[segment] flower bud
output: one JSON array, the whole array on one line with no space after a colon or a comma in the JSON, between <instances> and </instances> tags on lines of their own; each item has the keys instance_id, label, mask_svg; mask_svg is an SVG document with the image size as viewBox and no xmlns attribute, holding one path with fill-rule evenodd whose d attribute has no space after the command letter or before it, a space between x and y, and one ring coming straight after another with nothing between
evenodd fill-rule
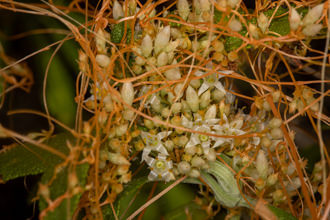
<instances>
[{"instance_id":1,"label":"flower bud","mask_svg":"<svg viewBox=\"0 0 330 220\"><path fill-rule=\"evenodd\" d=\"M197 112L199 109L199 99L196 91L190 86L189 85L186 91L186 101L190 108L193 112Z\"/></svg>"},{"instance_id":2,"label":"flower bud","mask_svg":"<svg viewBox=\"0 0 330 220\"><path fill-rule=\"evenodd\" d=\"M125 157L118 153L109 153L108 156L110 162L116 165L130 165L130 163Z\"/></svg>"},{"instance_id":3,"label":"flower bud","mask_svg":"<svg viewBox=\"0 0 330 220\"><path fill-rule=\"evenodd\" d=\"M266 183L264 180L265 179L259 178L258 178L255 183L256 188L260 191L265 187Z\"/></svg>"},{"instance_id":4,"label":"flower bud","mask_svg":"<svg viewBox=\"0 0 330 220\"><path fill-rule=\"evenodd\" d=\"M110 58L108 56L101 54L97 54L95 58L98 65L102 67L107 67L110 63Z\"/></svg>"},{"instance_id":5,"label":"flower bud","mask_svg":"<svg viewBox=\"0 0 330 220\"><path fill-rule=\"evenodd\" d=\"M285 197L282 190L280 189L276 190L275 192L273 192L272 196L275 203L279 203L285 200Z\"/></svg>"},{"instance_id":6,"label":"flower bud","mask_svg":"<svg viewBox=\"0 0 330 220\"><path fill-rule=\"evenodd\" d=\"M157 54L164 48L168 45L170 38L170 26L165 26L157 35L155 41L155 53Z\"/></svg>"},{"instance_id":7,"label":"flower bud","mask_svg":"<svg viewBox=\"0 0 330 220\"><path fill-rule=\"evenodd\" d=\"M150 56L153 49L153 42L150 36L147 33L143 39L141 43L141 48L143 56L148 57Z\"/></svg>"},{"instance_id":8,"label":"flower bud","mask_svg":"<svg viewBox=\"0 0 330 220\"><path fill-rule=\"evenodd\" d=\"M200 98L200 108L203 109L204 109L209 106L211 99L211 94L210 90L208 90L202 94Z\"/></svg>"},{"instance_id":9,"label":"flower bud","mask_svg":"<svg viewBox=\"0 0 330 220\"><path fill-rule=\"evenodd\" d=\"M189 155L193 155L196 154L197 150L198 149L194 146L189 146L191 147L186 147L184 151L185 151L185 153Z\"/></svg>"},{"instance_id":10,"label":"flower bud","mask_svg":"<svg viewBox=\"0 0 330 220\"><path fill-rule=\"evenodd\" d=\"M279 101L281 94L282 93L278 90L274 92L272 92L272 96L274 103L277 103Z\"/></svg>"},{"instance_id":11,"label":"flower bud","mask_svg":"<svg viewBox=\"0 0 330 220\"><path fill-rule=\"evenodd\" d=\"M191 168L190 164L186 161L181 161L178 165L178 171L182 174L188 174L190 172Z\"/></svg>"},{"instance_id":12,"label":"flower bud","mask_svg":"<svg viewBox=\"0 0 330 220\"><path fill-rule=\"evenodd\" d=\"M125 82L122 87L121 94L122 98L127 104L131 106L133 104L134 96L134 90L133 86L131 82Z\"/></svg>"},{"instance_id":13,"label":"flower bud","mask_svg":"<svg viewBox=\"0 0 330 220\"><path fill-rule=\"evenodd\" d=\"M256 160L256 168L258 173L261 178L266 179L268 174L269 168L269 167L268 163L267 158L264 151L263 150L259 150Z\"/></svg>"},{"instance_id":14,"label":"flower bud","mask_svg":"<svg viewBox=\"0 0 330 220\"><path fill-rule=\"evenodd\" d=\"M216 102L218 102L222 100L225 96L225 92L217 89L215 89L212 93L212 99Z\"/></svg>"},{"instance_id":15,"label":"flower bud","mask_svg":"<svg viewBox=\"0 0 330 220\"><path fill-rule=\"evenodd\" d=\"M197 178L200 176L200 173L198 169L194 168L192 168L188 175L190 176L188 177Z\"/></svg>"},{"instance_id":16,"label":"flower bud","mask_svg":"<svg viewBox=\"0 0 330 220\"><path fill-rule=\"evenodd\" d=\"M214 103L213 105L209 107L205 114L205 120L211 119L215 119L216 118L217 110L216 106Z\"/></svg>"},{"instance_id":17,"label":"flower bud","mask_svg":"<svg viewBox=\"0 0 330 220\"><path fill-rule=\"evenodd\" d=\"M178 68L172 68L168 70L166 70L164 74L167 79L170 80L177 80L181 78L181 76L180 69ZM178 64L176 63L178 62L174 59L172 63L172 65Z\"/></svg>"},{"instance_id":18,"label":"flower bud","mask_svg":"<svg viewBox=\"0 0 330 220\"><path fill-rule=\"evenodd\" d=\"M116 134L118 137L122 136L126 133L128 128L128 124L126 122L125 124L121 124L117 127L116 128Z\"/></svg>"},{"instance_id":19,"label":"flower bud","mask_svg":"<svg viewBox=\"0 0 330 220\"><path fill-rule=\"evenodd\" d=\"M303 25L306 26L313 24L322 16L323 8L324 8L324 4L320 4L316 6L309 10L305 17L304 17L303 21Z\"/></svg>"},{"instance_id":20,"label":"flower bud","mask_svg":"<svg viewBox=\"0 0 330 220\"><path fill-rule=\"evenodd\" d=\"M206 160L209 161L215 161L216 159L216 153L214 149L212 148L211 147L205 155Z\"/></svg>"},{"instance_id":21,"label":"flower bud","mask_svg":"<svg viewBox=\"0 0 330 220\"><path fill-rule=\"evenodd\" d=\"M251 23L249 23L248 29L252 37L256 39L259 39L259 31L256 25L255 25Z\"/></svg>"},{"instance_id":22,"label":"flower bud","mask_svg":"<svg viewBox=\"0 0 330 220\"><path fill-rule=\"evenodd\" d=\"M283 121L279 118L275 118L275 117L271 119L269 123L269 127L272 128L279 128L281 126L282 122Z\"/></svg>"},{"instance_id":23,"label":"flower bud","mask_svg":"<svg viewBox=\"0 0 330 220\"><path fill-rule=\"evenodd\" d=\"M189 13L190 13L189 4L187 0L178 0L177 5L178 12L181 17L185 20L187 20Z\"/></svg>"},{"instance_id":24,"label":"flower bud","mask_svg":"<svg viewBox=\"0 0 330 220\"><path fill-rule=\"evenodd\" d=\"M208 1L210 0L199 0L200 4L200 7L201 11L209 11L211 6L210 2Z\"/></svg>"},{"instance_id":25,"label":"flower bud","mask_svg":"<svg viewBox=\"0 0 330 220\"><path fill-rule=\"evenodd\" d=\"M238 5L240 1L241 0L228 0L227 3L231 8L236 8Z\"/></svg>"},{"instance_id":26,"label":"flower bud","mask_svg":"<svg viewBox=\"0 0 330 220\"><path fill-rule=\"evenodd\" d=\"M168 58L167 53L163 52L162 52L158 55L157 60L157 66L159 67L164 66L168 64Z\"/></svg>"},{"instance_id":27,"label":"flower bud","mask_svg":"<svg viewBox=\"0 0 330 220\"><path fill-rule=\"evenodd\" d=\"M180 113L182 108L182 104L178 102L171 105L173 106L171 108L173 113L175 114Z\"/></svg>"},{"instance_id":28,"label":"flower bud","mask_svg":"<svg viewBox=\"0 0 330 220\"><path fill-rule=\"evenodd\" d=\"M123 118L128 121L132 121L134 118L135 112L129 109L125 109L123 112Z\"/></svg>"},{"instance_id":29,"label":"flower bud","mask_svg":"<svg viewBox=\"0 0 330 220\"><path fill-rule=\"evenodd\" d=\"M201 85L201 83L199 79L194 79L196 80L191 80L190 83L190 87L191 85L194 89L198 89Z\"/></svg>"},{"instance_id":30,"label":"flower bud","mask_svg":"<svg viewBox=\"0 0 330 220\"><path fill-rule=\"evenodd\" d=\"M266 136L263 136L261 139L261 146L266 148L270 147L272 143L270 139Z\"/></svg>"},{"instance_id":31,"label":"flower bud","mask_svg":"<svg viewBox=\"0 0 330 220\"><path fill-rule=\"evenodd\" d=\"M166 118L170 116L170 109L167 107L166 107L162 109L161 113L162 117Z\"/></svg>"},{"instance_id":32,"label":"flower bud","mask_svg":"<svg viewBox=\"0 0 330 220\"><path fill-rule=\"evenodd\" d=\"M301 17L298 12L297 12L295 8L292 8L291 10L291 14L289 18L290 26L291 30L293 31L297 30L301 23Z\"/></svg>"},{"instance_id":33,"label":"flower bud","mask_svg":"<svg viewBox=\"0 0 330 220\"><path fill-rule=\"evenodd\" d=\"M122 17L124 17L124 12L122 7L120 3L116 0L114 3L112 13L113 11L113 17L116 21L117 20Z\"/></svg>"},{"instance_id":34,"label":"flower bud","mask_svg":"<svg viewBox=\"0 0 330 220\"><path fill-rule=\"evenodd\" d=\"M201 168L205 163L205 162L201 157L195 156L194 156L191 161L191 163L192 167Z\"/></svg>"},{"instance_id":35,"label":"flower bud","mask_svg":"<svg viewBox=\"0 0 330 220\"><path fill-rule=\"evenodd\" d=\"M166 149L170 152L173 151L174 145L173 141L169 140L167 140L164 144Z\"/></svg>"},{"instance_id":36,"label":"flower bud","mask_svg":"<svg viewBox=\"0 0 330 220\"><path fill-rule=\"evenodd\" d=\"M268 28L268 24L269 20L267 16L263 13L262 13L258 16L257 21L258 25L263 33L265 33L266 29Z\"/></svg>"},{"instance_id":37,"label":"flower bud","mask_svg":"<svg viewBox=\"0 0 330 220\"><path fill-rule=\"evenodd\" d=\"M311 25L307 25L302 31L303 34L307 37L311 37L317 35L322 28L324 26L321 24L309 24Z\"/></svg>"},{"instance_id":38,"label":"flower bud","mask_svg":"<svg viewBox=\"0 0 330 220\"><path fill-rule=\"evenodd\" d=\"M153 129L154 125L153 121L152 121L148 119L144 119L144 123L145 127L147 127L149 129Z\"/></svg>"},{"instance_id":39,"label":"flower bud","mask_svg":"<svg viewBox=\"0 0 330 220\"><path fill-rule=\"evenodd\" d=\"M267 181L267 186L272 186L276 184L278 180L278 173L274 173L276 174L271 174L273 175L268 176Z\"/></svg>"},{"instance_id":40,"label":"flower bud","mask_svg":"<svg viewBox=\"0 0 330 220\"><path fill-rule=\"evenodd\" d=\"M157 95L154 95L151 99L151 106L154 111L158 113L160 113L162 111L162 107L160 99Z\"/></svg>"},{"instance_id":41,"label":"flower bud","mask_svg":"<svg viewBox=\"0 0 330 220\"><path fill-rule=\"evenodd\" d=\"M235 19L233 19L228 23L228 27L233 31L238 32L242 30L242 25L239 20Z\"/></svg>"},{"instance_id":42,"label":"flower bud","mask_svg":"<svg viewBox=\"0 0 330 220\"><path fill-rule=\"evenodd\" d=\"M279 128L274 128L272 129L271 129L270 133L273 139L281 139L283 137L283 133L281 129Z\"/></svg>"}]
</instances>

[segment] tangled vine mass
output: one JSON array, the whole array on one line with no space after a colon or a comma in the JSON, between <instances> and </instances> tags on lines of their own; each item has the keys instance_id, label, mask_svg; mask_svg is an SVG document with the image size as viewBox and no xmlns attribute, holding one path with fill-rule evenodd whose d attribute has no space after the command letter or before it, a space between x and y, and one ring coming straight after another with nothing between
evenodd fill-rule
<instances>
[{"instance_id":1,"label":"tangled vine mass","mask_svg":"<svg viewBox=\"0 0 330 220\"><path fill-rule=\"evenodd\" d=\"M38 196L43 202L40 206L40 218L47 218L68 198L77 198L73 213L66 215L78 219L119 219L120 214L115 205L135 180L144 178L144 183L157 181L171 184L169 188L174 187L179 183L192 184L197 193L194 203L204 208L209 218L214 216L224 208L228 210L228 219L248 214L251 218L256 215L266 219L290 219L324 219L330 211L328 168L330 160L320 127L329 125L330 119L322 109L329 92L324 85L329 82L324 75L329 66L328 47L325 52L314 49L310 44L316 39L327 43L329 36L329 1L256 1L253 9L247 6L247 1L233 0L197 0L157 1L102 1L92 12L81 7L80 1L74 1L67 7L67 11L76 10L86 15L86 24L76 23L68 19L65 10L51 8L46 15L58 19L68 27L81 47L78 58L79 70L76 101L78 105L76 129L69 129L74 138L65 142L70 151L65 153L62 162L55 165L48 179L39 185ZM300 118L309 123L318 140L316 151L320 152L321 160L310 167L308 159L301 156L295 130L291 128L292 121ZM51 191L51 186L63 169L67 169L68 187L56 198ZM309 71L312 67L320 73L312 81L302 81L299 72ZM42 12L51 6L49 2L42 7L9 2L17 7ZM24 140L48 150L47 145L30 135ZM17 134L1 126L0 136L21 138ZM84 180L77 173L78 167L84 164L88 166ZM128 219L143 215L145 206L131 214ZM89 118L83 121L81 114L89 114ZM12 151L11 147L3 153Z\"/></svg>"}]
</instances>

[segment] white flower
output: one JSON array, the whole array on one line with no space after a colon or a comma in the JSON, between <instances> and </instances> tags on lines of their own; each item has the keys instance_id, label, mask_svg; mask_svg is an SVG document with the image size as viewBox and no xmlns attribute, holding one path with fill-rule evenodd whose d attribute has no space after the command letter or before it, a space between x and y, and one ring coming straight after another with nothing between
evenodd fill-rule
<instances>
[{"instance_id":1,"label":"white flower","mask_svg":"<svg viewBox=\"0 0 330 220\"><path fill-rule=\"evenodd\" d=\"M208 133L214 133L211 128L217 124L220 120L215 118L203 120L201 116L199 114L195 114L195 120L193 121L188 120L185 116L182 116L182 125L195 131L198 131ZM211 137L206 135L202 135L197 133L192 133L188 142L185 147L185 148L189 148L197 145L201 145L206 154L209 150L211 145L211 141L214 140L216 141L218 139L215 137Z\"/></svg>"},{"instance_id":2,"label":"white flower","mask_svg":"<svg viewBox=\"0 0 330 220\"><path fill-rule=\"evenodd\" d=\"M234 120L231 122L229 122L225 114L223 114L223 118L225 122L225 123L221 125L216 125L212 128L216 130L216 134L223 135L228 135L232 136L237 135L241 135L245 134L245 131L241 130L240 130L243 125L243 121L242 119L238 119ZM218 137L215 144L213 146L214 148L219 146L225 143L230 143L232 148L233 146L233 138L222 138Z\"/></svg>"},{"instance_id":3,"label":"white flower","mask_svg":"<svg viewBox=\"0 0 330 220\"><path fill-rule=\"evenodd\" d=\"M165 130L165 132L161 132L156 135L153 135L148 132L141 132L141 136L146 145L144 149L143 150L142 157L142 161L146 161L148 164L148 161L151 157L150 158L149 153L152 151L156 151L164 155L168 155L168 153L161 140L171 134L171 131L166 132Z\"/></svg>"},{"instance_id":4,"label":"white flower","mask_svg":"<svg viewBox=\"0 0 330 220\"><path fill-rule=\"evenodd\" d=\"M223 86L220 81L218 80L224 76L216 73L215 73L203 78L203 82L198 91L198 97L208 89L214 87L217 89L226 93L226 92ZM195 75L198 76L204 75L205 73L201 71L196 71ZM217 71L223 74L230 74L233 72L228 70L229 71ZM211 71L212 67L212 63L207 64L207 66Z\"/></svg>"},{"instance_id":5,"label":"white flower","mask_svg":"<svg viewBox=\"0 0 330 220\"><path fill-rule=\"evenodd\" d=\"M162 180L167 181L174 180L175 178L171 170L173 167L172 161L167 159L166 157L168 156L160 154L155 158L156 159L149 157L149 160L148 158L147 163L150 167L151 171L148 176L148 179L151 181L158 180Z\"/></svg>"}]
</instances>

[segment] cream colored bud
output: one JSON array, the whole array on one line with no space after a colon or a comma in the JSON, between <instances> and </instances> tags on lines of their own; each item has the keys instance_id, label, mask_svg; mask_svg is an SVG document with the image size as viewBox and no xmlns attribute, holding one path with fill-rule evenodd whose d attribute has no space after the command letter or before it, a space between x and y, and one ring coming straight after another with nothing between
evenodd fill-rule
<instances>
[{"instance_id":1,"label":"cream colored bud","mask_svg":"<svg viewBox=\"0 0 330 220\"><path fill-rule=\"evenodd\" d=\"M200 173L198 169L194 168L192 168L188 175L190 176L188 177L197 178L200 176Z\"/></svg>"},{"instance_id":2,"label":"cream colored bud","mask_svg":"<svg viewBox=\"0 0 330 220\"><path fill-rule=\"evenodd\" d=\"M162 117L166 118L170 116L170 109L167 107L166 107L162 109L161 113Z\"/></svg>"},{"instance_id":3,"label":"cream colored bud","mask_svg":"<svg viewBox=\"0 0 330 220\"><path fill-rule=\"evenodd\" d=\"M267 186L272 186L276 184L278 180L278 173L274 173L276 174L271 174L273 175L268 176L267 181Z\"/></svg>"},{"instance_id":4,"label":"cream colored bud","mask_svg":"<svg viewBox=\"0 0 330 220\"><path fill-rule=\"evenodd\" d=\"M155 45L154 49L156 54L157 54L168 45L170 38L170 26L165 26L157 35L155 41Z\"/></svg>"},{"instance_id":5,"label":"cream colored bud","mask_svg":"<svg viewBox=\"0 0 330 220\"><path fill-rule=\"evenodd\" d=\"M291 10L291 14L289 18L290 26L291 30L293 31L297 30L301 23L301 17L298 12L297 12L295 8L292 8Z\"/></svg>"},{"instance_id":6,"label":"cream colored bud","mask_svg":"<svg viewBox=\"0 0 330 220\"><path fill-rule=\"evenodd\" d=\"M239 4L240 0L228 0L227 3L231 8L236 8Z\"/></svg>"},{"instance_id":7,"label":"cream colored bud","mask_svg":"<svg viewBox=\"0 0 330 220\"><path fill-rule=\"evenodd\" d=\"M191 161L191 163L192 167L201 168L205 163L205 162L202 158L198 156L194 156Z\"/></svg>"},{"instance_id":8,"label":"cream colored bud","mask_svg":"<svg viewBox=\"0 0 330 220\"><path fill-rule=\"evenodd\" d=\"M266 148L270 147L272 143L270 139L266 136L263 136L261 139L261 146L262 146Z\"/></svg>"},{"instance_id":9,"label":"cream colored bud","mask_svg":"<svg viewBox=\"0 0 330 220\"><path fill-rule=\"evenodd\" d=\"M201 83L199 79L194 79L196 80L191 80L190 83L190 87L191 85L194 89L198 89L201 85Z\"/></svg>"},{"instance_id":10,"label":"cream colored bud","mask_svg":"<svg viewBox=\"0 0 330 220\"><path fill-rule=\"evenodd\" d=\"M302 31L302 32L305 36L310 37L317 35L322 28L324 26L321 24L309 24L311 25L307 25Z\"/></svg>"},{"instance_id":11,"label":"cream colored bud","mask_svg":"<svg viewBox=\"0 0 330 220\"><path fill-rule=\"evenodd\" d=\"M97 54L95 58L98 65L102 67L107 67L110 63L110 58L108 56L101 54Z\"/></svg>"},{"instance_id":12,"label":"cream colored bud","mask_svg":"<svg viewBox=\"0 0 330 220\"><path fill-rule=\"evenodd\" d=\"M217 112L217 108L215 104L214 104L212 105L208 108L208 109L205 114L205 120L211 119L215 119L216 117Z\"/></svg>"},{"instance_id":13,"label":"cream colored bud","mask_svg":"<svg viewBox=\"0 0 330 220\"><path fill-rule=\"evenodd\" d=\"M268 161L264 151L263 150L259 150L256 160L256 168L258 173L260 177L264 179L267 178L269 169Z\"/></svg>"},{"instance_id":14,"label":"cream colored bud","mask_svg":"<svg viewBox=\"0 0 330 220\"><path fill-rule=\"evenodd\" d=\"M156 112L159 113L162 111L162 107L160 99L158 96L154 96L152 99L151 104L152 109Z\"/></svg>"},{"instance_id":15,"label":"cream colored bud","mask_svg":"<svg viewBox=\"0 0 330 220\"><path fill-rule=\"evenodd\" d=\"M190 172L191 168L190 164L186 161L181 161L178 165L178 171L182 174L188 174Z\"/></svg>"},{"instance_id":16,"label":"cream colored bud","mask_svg":"<svg viewBox=\"0 0 330 220\"><path fill-rule=\"evenodd\" d=\"M107 95L103 100L105 109L107 112L111 112L113 109L113 103L110 95Z\"/></svg>"},{"instance_id":17,"label":"cream colored bud","mask_svg":"<svg viewBox=\"0 0 330 220\"><path fill-rule=\"evenodd\" d=\"M282 93L278 90L274 92L272 92L272 96L274 103L275 103L279 102L281 94Z\"/></svg>"},{"instance_id":18,"label":"cream colored bud","mask_svg":"<svg viewBox=\"0 0 330 220\"><path fill-rule=\"evenodd\" d=\"M168 57L166 52L162 52L158 55L157 60L157 66L160 67L168 64Z\"/></svg>"},{"instance_id":19,"label":"cream colored bud","mask_svg":"<svg viewBox=\"0 0 330 220\"><path fill-rule=\"evenodd\" d=\"M324 4L320 4L316 6L309 10L305 17L304 17L303 21L303 25L306 26L313 24L322 16L323 8L324 8Z\"/></svg>"},{"instance_id":20,"label":"cream colored bud","mask_svg":"<svg viewBox=\"0 0 330 220\"><path fill-rule=\"evenodd\" d=\"M125 82L122 87L121 92L122 99L129 105L131 106L133 104L134 96L134 91L133 84L130 82Z\"/></svg>"},{"instance_id":21,"label":"cream colored bud","mask_svg":"<svg viewBox=\"0 0 330 220\"><path fill-rule=\"evenodd\" d=\"M283 133L281 129L279 128L274 128L272 129L271 129L270 133L273 139L281 139L283 137Z\"/></svg>"},{"instance_id":22,"label":"cream colored bud","mask_svg":"<svg viewBox=\"0 0 330 220\"><path fill-rule=\"evenodd\" d=\"M123 112L123 117L125 120L132 121L134 119L134 115L135 115L134 111L133 111L129 109L125 109Z\"/></svg>"},{"instance_id":23,"label":"cream colored bud","mask_svg":"<svg viewBox=\"0 0 330 220\"><path fill-rule=\"evenodd\" d=\"M198 149L194 146L189 147L185 148L185 150L184 150L186 154L191 155L192 155L196 154L197 150Z\"/></svg>"},{"instance_id":24,"label":"cream colored bud","mask_svg":"<svg viewBox=\"0 0 330 220\"><path fill-rule=\"evenodd\" d=\"M249 28L249 32L253 38L258 39L259 39L259 32L257 26L251 23L249 23L248 30Z\"/></svg>"},{"instance_id":25,"label":"cream colored bud","mask_svg":"<svg viewBox=\"0 0 330 220\"><path fill-rule=\"evenodd\" d=\"M201 11L209 11L211 6L210 2L208 1L210 0L199 0L200 7Z\"/></svg>"},{"instance_id":26,"label":"cream colored bud","mask_svg":"<svg viewBox=\"0 0 330 220\"><path fill-rule=\"evenodd\" d=\"M222 90L215 89L212 93L212 99L216 102L218 102L222 100L225 96L225 92L221 91Z\"/></svg>"},{"instance_id":27,"label":"cream colored bud","mask_svg":"<svg viewBox=\"0 0 330 220\"><path fill-rule=\"evenodd\" d=\"M149 129L153 129L154 125L153 121L152 121L148 119L144 119L144 125Z\"/></svg>"},{"instance_id":28,"label":"cream colored bud","mask_svg":"<svg viewBox=\"0 0 330 220\"><path fill-rule=\"evenodd\" d=\"M124 135L127 131L128 127L128 124L126 123L124 124L120 124L120 125L116 127L116 135L120 137L120 136Z\"/></svg>"},{"instance_id":29,"label":"cream colored bud","mask_svg":"<svg viewBox=\"0 0 330 220\"><path fill-rule=\"evenodd\" d=\"M183 147L187 144L189 140L188 137L184 136L180 136L177 143L178 146Z\"/></svg>"},{"instance_id":30,"label":"cream colored bud","mask_svg":"<svg viewBox=\"0 0 330 220\"><path fill-rule=\"evenodd\" d=\"M112 13L113 11L113 17L116 21L117 20L121 18L124 17L124 13L123 8L120 3L116 0L114 3Z\"/></svg>"},{"instance_id":31,"label":"cream colored bud","mask_svg":"<svg viewBox=\"0 0 330 220\"><path fill-rule=\"evenodd\" d=\"M228 24L228 27L232 30L238 32L242 30L242 25L240 21L236 19L232 19Z\"/></svg>"},{"instance_id":32,"label":"cream colored bud","mask_svg":"<svg viewBox=\"0 0 330 220\"><path fill-rule=\"evenodd\" d=\"M141 44L141 48L143 56L148 57L150 56L153 49L153 42L150 36L147 33L143 39Z\"/></svg>"},{"instance_id":33,"label":"cream colored bud","mask_svg":"<svg viewBox=\"0 0 330 220\"><path fill-rule=\"evenodd\" d=\"M197 112L199 109L199 99L196 91L190 86L189 85L186 91L186 101L190 108L193 112Z\"/></svg>"},{"instance_id":34,"label":"cream colored bud","mask_svg":"<svg viewBox=\"0 0 330 220\"><path fill-rule=\"evenodd\" d=\"M269 23L268 25L269 20L267 16L263 13L262 13L258 16L257 21L258 25L263 33L265 33L267 28L268 28Z\"/></svg>"},{"instance_id":35,"label":"cream colored bud","mask_svg":"<svg viewBox=\"0 0 330 220\"><path fill-rule=\"evenodd\" d=\"M272 195L274 202L279 203L285 200L285 197L282 190L280 189L276 190L275 193L274 191Z\"/></svg>"},{"instance_id":36,"label":"cream colored bud","mask_svg":"<svg viewBox=\"0 0 330 220\"><path fill-rule=\"evenodd\" d=\"M168 70L166 70L164 74L167 79L170 80L177 80L181 78L181 76L180 69L178 68L172 68ZM178 64L177 63L177 61L175 60L173 60L172 65Z\"/></svg>"},{"instance_id":37,"label":"cream colored bud","mask_svg":"<svg viewBox=\"0 0 330 220\"><path fill-rule=\"evenodd\" d=\"M172 112L175 114L180 113L182 108L182 104L178 102L179 103L176 103L172 104L172 105L171 109L172 107Z\"/></svg>"},{"instance_id":38,"label":"cream colored bud","mask_svg":"<svg viewBox=\"0 0 330 220\"><path fill-rule=\"evenodd\" d=\"M167 142L166 140L164 144L166 148L169 152L173 151L174 145L173 141L169 140L167 140Z\"/></svg>"},{"instance_id":39,"label":"cream colored bud","mask_svg":"<svg viewBox=\"0 0 330 220\"><path fill-rule=\"evenodd\" d=\"M145 61L142 57L138 56L135 58L135 64L140 65L140 66L145 64Z\"/></svg>"},{"instance_id":40,"label":"cream colored bud","mask_svg":"<svg viewBox=\"0 0 330 220\"><path fill-rule=\"evenodd\" d=\"M210 90L208 90L202 94L200 98L200 108L203 109L204 109L209 106L211 99L211 94Z\"/></svg>"},{"instance_id":41,"label":"cream colored bud","mask_svg":"<svg viewBox=\"0 0 330 220\"><path fill-rule=\"evenodd\" d=\"M214 149L212 148L209 149L209 150L205 155L206 160L209 161L215 161L216 159L216 153Z\"/></svg>"},{"instance_id":42,"label":"cream colored bud","mask_svg":"<svg viewBox=\"0 0 330 220\"><path fill-rule=\"evenodd\" d=\"M130 163L125 157L118 153L110 153L108 154L109 156L109 161L114 164L117 165L130 165Z\"/></svg>"},{"instance_id":43,"label":"cream colored bud","mask_svg":"<svg viewBox=\"0 0 330 220\"><path fill-rule=\"evenodd\" d=\"M259 190L261 190L265 187L266 183L264 180L265 179L259 178L258 178L255 183L256 188Z\"/></svg>"},{"instance_id":44,"label":"cream colored bud","mask_svg":"<svg viewBox=\"0 0 330 220\"><path fill-rule=\"evenodd\" d=\"M275 118L275 117L271 119L269 123L269 127L272 128L279 128L281 126L282 122L283 121L279 118Z\"/></svg>"},{"instance_id":45,"label":"cream colored bud","mask_svg":"<svg viewBox=\"0 0 330 220\"><path fill-rule=\"evenodd\" d=\"M178 0L177 5L178 12L181 17L185 20L187 20L188 16L190 12L189 4L187 0Z\"/></svg>"}]
</instances>

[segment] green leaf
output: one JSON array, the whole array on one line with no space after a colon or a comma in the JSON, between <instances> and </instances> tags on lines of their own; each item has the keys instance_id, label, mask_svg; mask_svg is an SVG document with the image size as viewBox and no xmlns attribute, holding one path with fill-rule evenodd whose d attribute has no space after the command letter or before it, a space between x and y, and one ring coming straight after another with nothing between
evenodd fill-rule
<instances>
[{"instance_id":1,"label":"green leaf","mask_svg":"<svg viewBox=\"0 0 330 220\"><path fill-rule=\"evenodd\" d=\"M276 216L278 220L297 220L297 218L296 218L290 214L283 210L270 205L268 205L268 207Z\"/></svg>"},{"instance_id":2,"label":"green leaf","mask_svg":"<svg viewBox=\"0 0 330 220\"><path fill-rule=\"evenodd\" d=\"M39 174L45 171L47 167L52 166L62 161L62 159L55 155L51 153L36 146L29 144L25 144L23 145L19 145L0 154L0 174L5 182L6 181L16 178L28 175L34 175ZM72 139L72 136L67 134L60 134L43 143L65 154L69 153L65 142L68 139Z\"/></svg>"},{"instance_id":3,"label":"green leaf","mask_svg":"<svg viewBox=\"0 0 330 220\"><path fill-rule=\"evenodd\" d=\"M68 219L72 219L72 216L78 205L82 193L78 193L70 198L63 199L59 205L52 211L48 211L44 219L47 220ZM60 172L56 176L56 177L52 183L49 188L50 193L50 197L53 201L67 192L68 186L68 168L66 167ZM86 183L86 179L88 172L89 164L85 163L77 166L75 172L78 178L78 182L81 187L84 187ZM40 182L47 184L54 174L54 167L52 167L47 169ZM42 197L39 202L39 208L41 211L49 206L47 203Z\"/></svg>"},{"instance_id":4,"label":"green leaf","mask_svg":"<svg viewBox=\"0 0 330 220\"><path fill-rule=\"evenodd\" d=\"M165 215L165 219L168 220L186 220L187 218L186 210L193 218L194 219L205 219L207 218L207 214L206 213L200 206L193 202L189 202L189 203L182 205L170 211Z\"/></svg>"},{"instance_id":5,"label":"green leaf","mask_svg":"<svg viewBox=\"0 0 330 220\"><path fill-rule=\"evenodd\" d=\"M133 179L130 183L126 185L122 193L118 195L118 199L117 197L115 204L114 202L114 208L116 212L117 217L120 217L123 213L130 201L132 200L134 196L142 186L148 182L148 181L147 177L140 177L142 178ZM103 215L105 219L115 219L114 215L110 206L111 205L107 205L102 207L102 209Z\"/></svg>"},{"instance_id":6,"label":"green leaf","mask_svg":"<svg viewBox=\"0 0 330 220\"><path fill-rule=\"evenodd\" d=\"M111 41L114 43L119 43L121 42L123 37L124 37L125 29L125 22L120 22L122 23L115 24L111 31ZM131 30L127 23L126 24L126 43L130 43L131 37Z\"/></svg>"}]
</instances>

